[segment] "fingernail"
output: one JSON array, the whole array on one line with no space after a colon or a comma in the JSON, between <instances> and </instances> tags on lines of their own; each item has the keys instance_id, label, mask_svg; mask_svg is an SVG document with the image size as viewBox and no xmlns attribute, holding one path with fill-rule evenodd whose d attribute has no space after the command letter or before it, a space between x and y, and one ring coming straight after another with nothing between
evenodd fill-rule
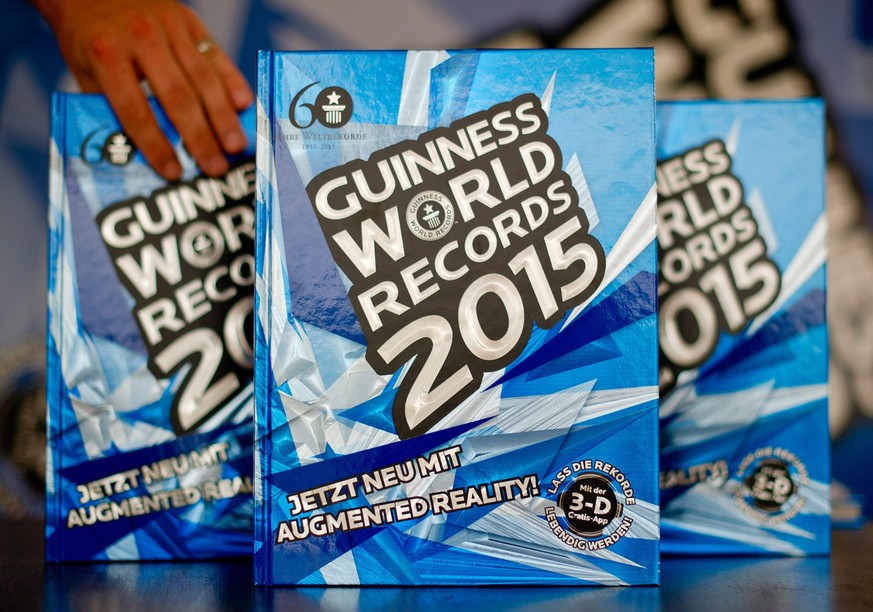
<instances>
[{"instance_id":1,"label":"fingernail","mask_svg":"<svg viewBox=\"0 0 873 612\"><path fill-rule=\"evenodd\" d=\"M240 131L232 131L225 135L224 142L225 148L228 152L235 153L242 151L246 145L246 138Z\"/></svg>"},{"instance_id":2,"label":"fingernail","mask_svg":"<svg viewBox=\"0 0 873 612\"><path fill-rule=\"evenodd\" d=\"M224 157L218 156L210 159L206 164L204 170L209 174L213 176L219 176L225 174L229 169L226 161Z\"/></svg>"},{"instance_id":3,"label":"fingernail","mask_svg":"<svg viewBox=\"0 0 873 612\"><path fill-rule=\"evenodd\" d=\"M180 164L176 161L171 161L164 165L163 168L162 175L166 178L170 180L177 180L181 177L182 173L182 169Z\"/></svg>"},{"instance_id":4,"label":"fingernail","mask_svg":"<svg viewBox=\"0 0 873 612\"><path fill-rule=\"evenodd\" d=\"M253 96L251 92L245 89L235 89L231 94L234 105L241 110L246 108L252 104L253 100Z\"/></svg>"}]
</instances>

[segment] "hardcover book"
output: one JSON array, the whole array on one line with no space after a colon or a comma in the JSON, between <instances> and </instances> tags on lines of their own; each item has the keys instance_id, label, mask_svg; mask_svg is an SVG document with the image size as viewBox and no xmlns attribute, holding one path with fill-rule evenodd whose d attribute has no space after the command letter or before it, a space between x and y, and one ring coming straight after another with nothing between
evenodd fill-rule
<instances>
[{"instance_id":1,"label":"hardcover book","mask_svg":"<svg viewBox=\"0 0 873 612\"><path fill-rule=\"evenodd\" d=\"M259 62L256 330L256 476L255 579L258 584L339 585L577 584L653 584L658 582L657 377L653 58L650 50L303 52L262 52Z\"/></svg>"},{"instance_id":2,"label":"hardcover book","mask_svg":"<svg viewBox=\"0 0 873 612\"><path fill-rule=\"evenodd\" d=\"M825 300L824 118L821 100L658 103L658 202L660 373L662 551L689 554L823 554L830 549L828 390L828 351Z\"/></svg>"},{"instance_id":3,"label":"hardcover book","mask_svg":"<svg viewBox=\"0 0 873 612\"><path fill-rule=\"evenodd\" d=\"M53 101L50 184L48 309L46 558L51 561L88 560L192 559L251 554L252 502L252 342L254 269L255 109L241 117L250 139L250 150L235 160L226 176L216 179L201 176L160 107L152 108L184 167L183 179L169 184L152 171L120 126L103 97L92 95L56 94Z\"/></svg>"}]
</instances>

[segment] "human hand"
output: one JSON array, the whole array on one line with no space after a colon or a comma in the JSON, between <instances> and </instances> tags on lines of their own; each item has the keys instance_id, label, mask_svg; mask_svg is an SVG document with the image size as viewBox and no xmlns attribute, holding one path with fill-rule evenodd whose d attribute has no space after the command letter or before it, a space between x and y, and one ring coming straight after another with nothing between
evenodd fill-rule
<instances>
[{"instance_id":1,"label":"human hand","mask_svg":"<svg viewBox=\"0 0 873 612\"><path fill-rule=\"evenodd\" d=\"M204 25L192 10L174 0L33 0L54 31L64 58L83 91L104 93L126 133L155 170L169 181L181 178L182 170L171 145L160 129L140 85L140 79L145 79L179 133L188 151L206 174L217 177L229 170L225 154L239 153L246 147L246 139L236 113L252 104L253 94L244 78L224 52L212 42Z\"/></svg>"}]
</instances>

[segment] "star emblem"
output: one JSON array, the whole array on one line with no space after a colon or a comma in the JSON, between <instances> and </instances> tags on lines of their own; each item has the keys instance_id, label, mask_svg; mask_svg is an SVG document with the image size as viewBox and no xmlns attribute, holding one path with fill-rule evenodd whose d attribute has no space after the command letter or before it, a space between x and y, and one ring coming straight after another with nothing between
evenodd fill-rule
<instances>
[{"instance_id":1,"label":"star emblem","mask_svg":"<svg viewBox=\"0 0 873 612\"><path fill-rule=\"evenodd\" d=\"M332 91L327 97L330 105L337 105L341 96L341 95L336 93L336 91Z\"/></svg>"},{"instance_id":2,"label":"star emblem","mask_svg":"<svg viewBox=\"0 0 873 612\"><path fill-rule=\"evenodd\" d=\"M433 207L430 203L425 206L424 211L426 214L427 215L431 214L433 211Z\"/></svg>"}]
</instances>

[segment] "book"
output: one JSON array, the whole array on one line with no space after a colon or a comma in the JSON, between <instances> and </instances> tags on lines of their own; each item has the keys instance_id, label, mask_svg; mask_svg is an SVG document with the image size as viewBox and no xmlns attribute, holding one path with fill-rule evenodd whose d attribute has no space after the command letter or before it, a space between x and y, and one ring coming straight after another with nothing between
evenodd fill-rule
<instances>
[{"instance_id":1,"label":"book","mask_svg":"<svg viewBox=\"0 0 873 612\"><path fill-rule=\"evenodd\" d=\"M195 559L251 554L252 502L252 337L254 268L255 110L240 117L250 139L249 150L233 159L227 175L216 179L201 175L160 107L152 101L153 111L184 167L183 179L169 184L152 170L123 131L103 96L58 93L53 97L50 183L47 366L46 557L49 561Z\"/></svg>"},{"instance_id":2,"label":"book","mask_svg":"<svg viewBox=\"0 0 873 612\"><path fill-rule=\"evenodd\" d=\"M259 58L256 284L255 583L271 585L654 584L658 582L657 379L653 50L632 50L262 52Z\"/></svg>"},{"instance_id":3,"label":"book","mask_svg":"<svg viewBox=\"0 0 873 612\"><path fill-rule=\"evenodd\" d=\"M828 387L828 354L826 306L824 178L825 136L823 103L818 100L658 103L658 202L660 373L662 551L683 554L824 554L830 550Z\"/></svg>"}]
</instances>

